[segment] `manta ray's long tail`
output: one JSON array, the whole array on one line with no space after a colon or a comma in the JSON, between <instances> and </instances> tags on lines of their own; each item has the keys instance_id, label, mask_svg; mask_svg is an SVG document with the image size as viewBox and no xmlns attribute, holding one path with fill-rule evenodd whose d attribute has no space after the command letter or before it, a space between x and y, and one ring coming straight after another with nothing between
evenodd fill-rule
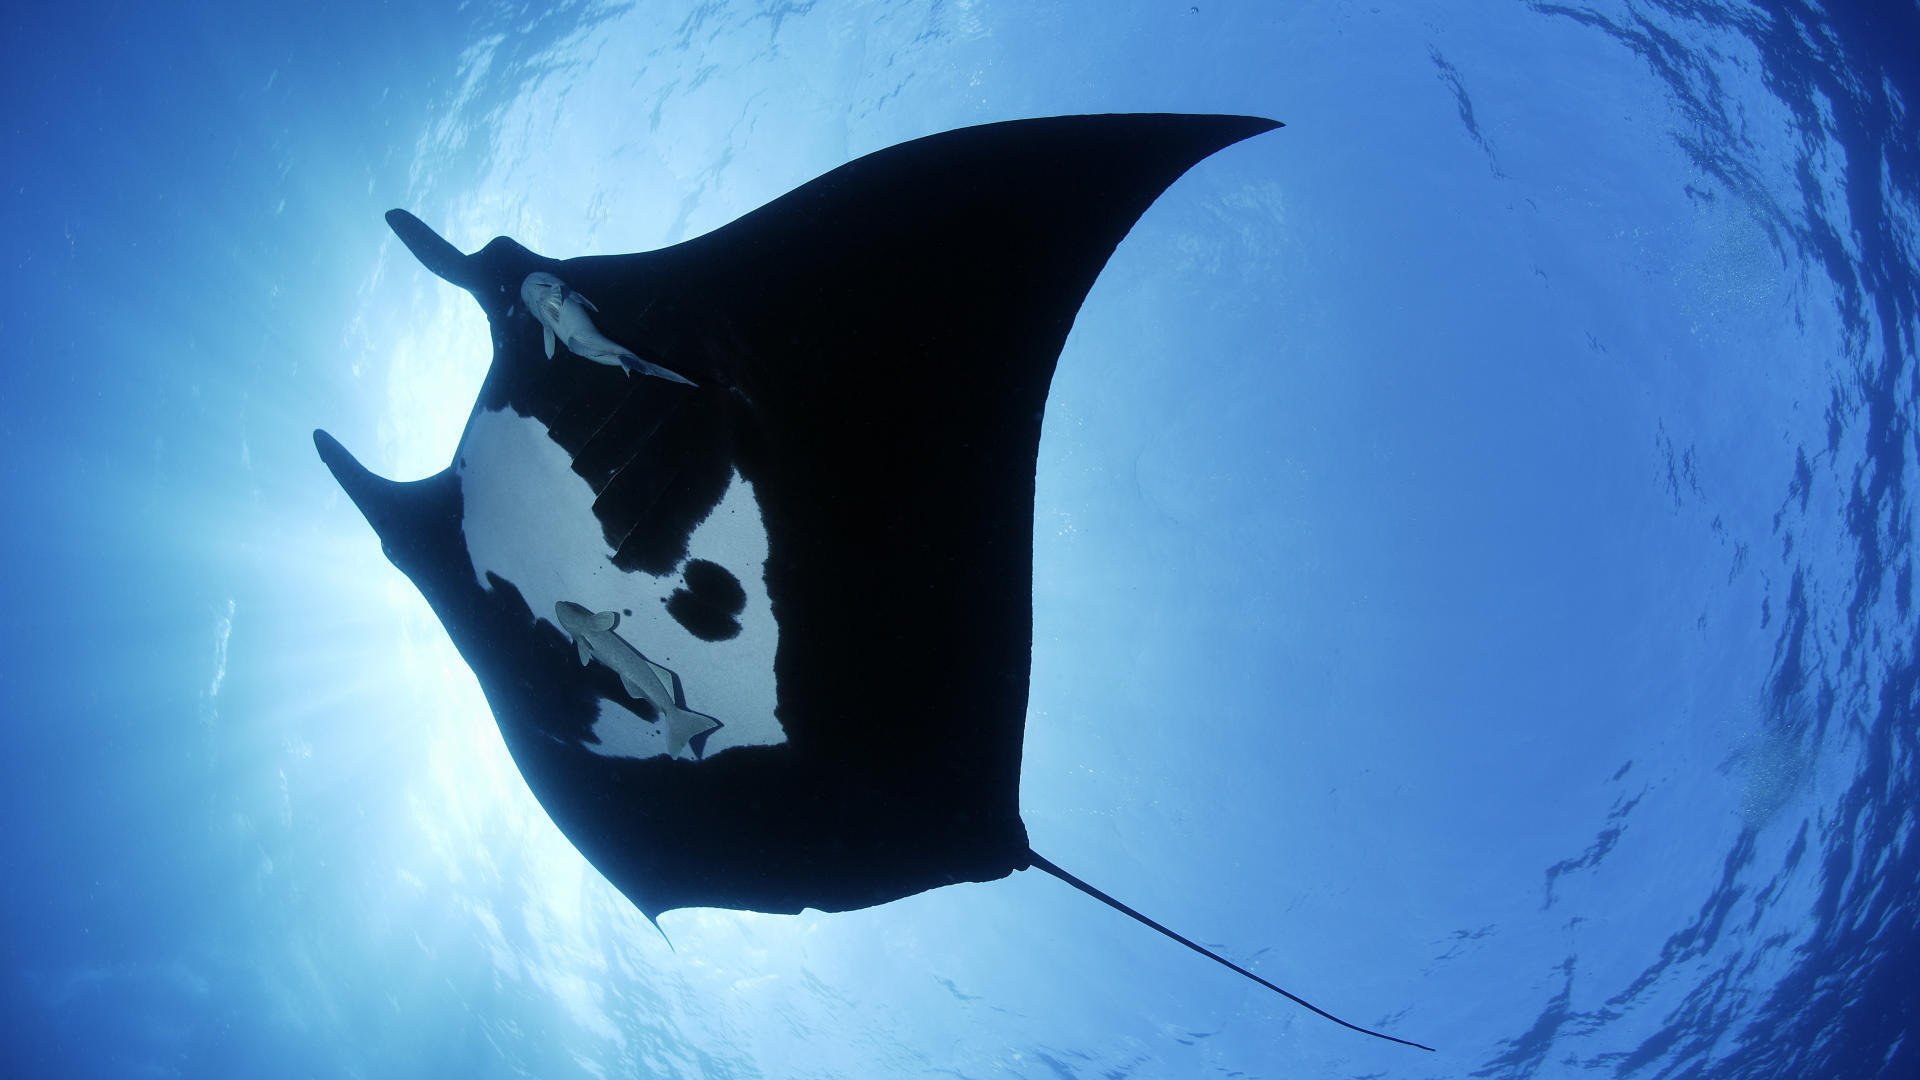
<instances>
[{"instance_id":1,"label":"manta ray's long tail","mask_svg":"<svg viewBox=\"0 0 1920 1080\"><path fill-rule=\"evenodd\" d=\"M1346 1028L1387 1041L1432 1052L1433 1047L1372 1030L1346 1021L1219 955L1124 904L1029 849L1027 853L1031 866L1040 869L1100 902L1202 955L1277 993L1314 1013Z\"/></svg>"}]
</instances>

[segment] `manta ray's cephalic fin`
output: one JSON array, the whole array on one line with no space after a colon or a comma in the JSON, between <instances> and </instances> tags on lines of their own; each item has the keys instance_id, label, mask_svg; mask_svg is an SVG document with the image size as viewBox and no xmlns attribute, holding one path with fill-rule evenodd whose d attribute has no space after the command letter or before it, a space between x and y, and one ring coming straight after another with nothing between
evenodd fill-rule
<instances>
[{"instance_id":1,"label":"manta ray's cephalic fin","mask_svg":"<svg viewBox=\"0 0 1920 1080\"><path fill-rule=\"evenodd\" d=\"M378 475L365 467L336 439L324 430L315 430L314 437L316 448L323 462L362 514L377 527L403 514L406 499L404 485Z\"/></svg>"},{"instance_id":2,"label":"manta ray's cephalic fin","mask_svg":"<svg viewBox=\"0 0 1920 1080\"><path fill-rule=\"evenodd\" d=\"M1098 901L1200 954L1271 990L1322 1017L1351 1030L1391 1042L1432 1052L1433 1047L1393 1036L1348 1022L1240 966L1122 903L1029 849L1027 853L1032 867L1042 870Z\"/></svg>"},{"instance_id":3,"label":"manta ray's cephalic fin","mask_svg":"<svg viewBox=\"0 0 1920 1080\"><path fill-rule=\"evenodd\" d=\"M430 556L430 546L449 530L458 535L459 482L450 468L420 480L403 482L387 479L366 468L339 441L322 429L313 432L316 449L327 468L380 538L384 553L404 570L417 558Z\"/></svg>"},{"instance_id":4,"label":"manta ray's cephalic fin","mask_svg":"<svg viewBox=\"0 0 1920 1080\"><path fill-rule=\"evenodd\" d=\"M558 264L534 253L509 237L496 237L477 253L465 254L410 212L398 208L387 211L385 221L420 263L432 273L472 294L491 319L502 315L518 301L521 280L530 272L554 269Z\"/></svg>"},{"instance_id":5,"label":"manta ray's cephalic fin","mask_svg":"<svg viewBox=\"0 0 1920 1080\"><path fill-rule=\"evenodd\" d=\"M479 283L470 263L470 258L411 213L399 208L386 212L385 219L393 231L424 267L450 283L472 290Z\"/></svg>"}]
</instances>

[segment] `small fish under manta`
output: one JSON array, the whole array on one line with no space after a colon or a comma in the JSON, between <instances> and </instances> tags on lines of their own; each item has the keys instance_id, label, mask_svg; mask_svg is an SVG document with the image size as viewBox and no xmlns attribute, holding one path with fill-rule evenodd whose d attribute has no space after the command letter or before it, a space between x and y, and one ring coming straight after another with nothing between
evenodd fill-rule
<instances>
[{"instance_id":1,"label":"small fish under manta","mask_svg":"<svg viewBox=\"0 0 1920 1080\"><path fill-rule=\"evenodd\" d=\"M521 296L529 312L543 328L545 354L549 360L555 356L556 339L575 355L594 363L623 368L635 373L653 376L692 387L695 383L675 372L646 360L602 334L587 312L598 312L597 306L556 276L545 271L527 275L521 286Z\"/></svg>"},{"instance_id":2,"label":"small fish under manta","mask_svg":"<svg viewBox=\"0 0 1920 1080\"><path fill-rule=\"evenodd\" d=\"M692 740L723 726L717 719L687 708L680 677L673 671L650 660L614 630L621 616L615 611L593 612L585 606L562 600L555 605L558 624L575 641L582 666L596 660L616 674L627 694L650 705L665 735L669 756L680 757Z\"/></svg>"}]
</instances>

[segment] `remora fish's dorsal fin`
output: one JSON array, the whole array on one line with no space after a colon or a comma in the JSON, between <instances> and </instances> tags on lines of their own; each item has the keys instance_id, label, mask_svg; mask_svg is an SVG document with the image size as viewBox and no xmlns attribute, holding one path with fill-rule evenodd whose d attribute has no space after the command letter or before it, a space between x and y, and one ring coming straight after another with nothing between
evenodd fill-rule
<instances>
[{"instance_id":1,"label":"remora fish's dorsal fin","mask_svg":"<svg viewBox=\"0 0 1920 1080\"><path fill-rule=\"evenodd\" d=\"M668 668L649 659L645 661L659 678L661 682L668 690L675 704L682 709L687 707L682 683L678 674Z\"/></svg>"},{"instance_id":2,"label":"remora fish's dorsal fin","mask_svg":"<svg viewBox=\"0 0 1920 1080\"><path fill-rule=\"evenodd\" d=\"M602 632L612 631L618 624L620 617L617 612L609 610L595 613L589 621L588 625L591 630Z\"/></svg>"}]
</instances>

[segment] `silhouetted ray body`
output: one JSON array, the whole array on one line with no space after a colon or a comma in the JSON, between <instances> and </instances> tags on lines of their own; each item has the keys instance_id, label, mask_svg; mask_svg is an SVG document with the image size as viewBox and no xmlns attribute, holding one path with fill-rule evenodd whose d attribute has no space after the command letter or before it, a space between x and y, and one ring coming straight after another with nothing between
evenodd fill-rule
<instances>
[{"instance_id":1,"label":"silhouetted ray body","mask_svg":"<svg viewBox=\"0 0 1920 1080\"><path fill-rule=\"evenodd\" d=\"M317 432L319 451L474 668L520 771L564 834L648 916L690 905L786 912L867 907L951 882L992 880L1033 864L1017 802L1030 661L1033 498L1038 437L1053 367L1084 295L1137 216L1180 174L1217 149L1279 125L1247 116L1110 115L1019 121L954 131L895 146L845 165L703 237L651 253L552 260L501 237L468 257L401 210L387 220L426 267L472 293L491 322L495 356L451 468L417 484L395 484L367 474L332 438ZM679 756L657 748L656 713L553 623L555 601L621 613L620 638L684 684L685 706L722 723ZM522 282L549 273L590 304L599 334L694 386L545 352L542 327L521 305Z\"/></svg>"}]
</instances>

